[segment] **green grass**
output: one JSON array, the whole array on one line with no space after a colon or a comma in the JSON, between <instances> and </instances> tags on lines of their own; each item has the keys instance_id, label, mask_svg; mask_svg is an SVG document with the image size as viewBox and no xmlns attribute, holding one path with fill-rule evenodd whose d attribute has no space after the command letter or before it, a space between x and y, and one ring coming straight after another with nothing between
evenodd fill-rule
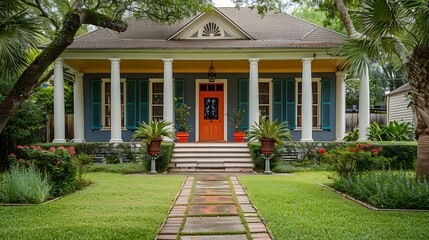
<instances>
[{"instance_id":1,"label":"green grass","mask_svg":"<svg viewBox=\"0 0 429 240\"><path fill-rule=\"evenodd\" d=\"M259 209L276 239L429 239L429 212L380 212L368 210L353 202L345 199L339 195L318 185L317 182L331 182L327 178L328 172L306 172L304 173L297 173L291 176L240 176L240 181L246 188L252 203Z\"/></svg>"},{"instance_id":2,"label":"green grass","mask_svg":"<svg viewBox=\"0 0 429 240\"><path fill-rule=\"evenodd\" d=\"M142 163L127 163L109 164L93 163L95 164L88 165L85 171L86 172L102 172L119 173L123 174L140 173L146 172L146 168L144 164Z\"/></svg>"},{"instance_id":3,"label":"green grass","mask_svg":"<svg viewBox=\"0 0 429 240\"><path fill-rule=\"evenodd\" d=\"M31 207L0 207L0 239L154 239L157 230L163 222L175 196L184 180L184 176L148 175L122 175L110 173L89 173L86 177L94 181L94 184L81 191L66 196L61 199L47 205Z\"/></svg>"}]
</instances>

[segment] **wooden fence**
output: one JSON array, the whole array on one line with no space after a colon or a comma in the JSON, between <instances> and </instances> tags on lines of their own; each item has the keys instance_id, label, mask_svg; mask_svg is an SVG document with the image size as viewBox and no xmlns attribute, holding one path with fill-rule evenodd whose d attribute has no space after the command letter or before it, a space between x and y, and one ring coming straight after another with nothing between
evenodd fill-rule
<instances>
[{"instance_id":1,"label":"wooden fence","mask_svg":"<svg viewBox=\"0 0 429 240\"><path fill-rule=\"evenodd\" d=\"M346 113L346 131L352 131L357 127L359 126L359 116L358 118L359 113ZM376 122L381 125L386 125L387 123L387 114L385 113L370 113L370 123Z\"/></svg>"},{"instance_id":2,"label":"wooden fence","mask_svg":"<svg viewBox=\"0 0 429 240\"><path fill-rule=\"evenodd\" d=\"M66 140L69 140L74 139L74 119L73 114L66 114L65 117L65 136ZM49 114L47 115L46 128L46 142L51 142L54 138L54 116L53 114Z\"/></svg>"}]
</instances>

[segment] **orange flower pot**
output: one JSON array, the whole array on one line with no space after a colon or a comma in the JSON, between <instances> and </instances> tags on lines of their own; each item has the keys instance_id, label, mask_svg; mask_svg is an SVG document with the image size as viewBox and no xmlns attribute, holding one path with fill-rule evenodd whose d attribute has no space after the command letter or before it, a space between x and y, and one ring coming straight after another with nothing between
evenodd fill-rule
<instances>
[{"instance_id":1,"label":"orange flower pot","mask_svg":"<svg viewBox=\"0 0 429 240\"><path fill-rule=\"evenodd\" d=\"M178 141L179 142L184 143L188 142L189 134L188 132L178 132L176 133L176 137Z\"/></svg>"},{"instance_id":2,"label":"orange flower pot","mask_svg":"<svg viewBox=\"0 0 429 240\"><path fill-rule=\"evenodd\" d=\"M243 132L234 132L234 141L237 142L244 142L245 133Z\"/></svg>"}]
</instances>

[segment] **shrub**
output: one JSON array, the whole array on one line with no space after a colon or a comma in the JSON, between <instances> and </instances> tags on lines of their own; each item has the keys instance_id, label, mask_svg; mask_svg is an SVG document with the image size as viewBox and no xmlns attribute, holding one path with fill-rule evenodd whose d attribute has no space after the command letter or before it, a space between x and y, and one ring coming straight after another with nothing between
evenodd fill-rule
<instances>
[{"instance_id":1,"label":"shrub","mask_svg":"<svg viewBox=\"0 0 429 240\"><path fill-rule=\"evenodd\" d=\"M37 169L32 165L25 167L20 167L16 165L12 165L6 173L2 177L0 180L0 202L11 203L28 203L39 204L47 200L50 196L50 192L52 185L48 180L46 174L45 176Z\"/></svg>"},{"instance_id":2,"label":"shrub","mask_svg":"<svg viewBox=\"0 0 429 240\"><path fill-rule=\"evenodd\" d=\"M371 144L375 147L382 147L383 149L382 155L387 158L391 158L390 168L398 170L414 170L416 162L417 156L417 142L389 142L385 142L376 142Z\"/></svg>"},{"instance_id":3,"label":"shrub","mask_svg":"<svg viewBox=\"0 0 429 240\"><path fill-rule=\"evenodd\" d=\"M51 183L53 183L52 196L60 196L76 190L77 184L76 176L77 172L76 166L72 163L72 157L75 153L74 147L66 148L60 146L57 148L52 147L47 150L43 149L39 146L32 146L30 147L17 145L17 155L13 154L9 155L9 160L12 164L16 164L19 166L27 167L33 164L37 168L43 173L46 173Z\"/></svg>"},{"instance_id":4,"label":"shrub","mask_svg":"<svg viewBox=\"0 0 429 240\"><path fill-rule=\"evenodd\" d=\"M133 163L108 164L96 163L95 163L88 166L85 170L85 172L107 172L125 174L142 173L146 172L146 164L131 162Z\"/></svg>"},{"instance_id":5,"label":"shrub","mask_svg":"<svg viewBox=\"0 0 429 240\"><path fill-rule=\"evenodd\" d=\"M322 161L332 166L334 171L341 177L345 177L356 174L366 171L372 170L383 169L389 165L390 159L381 156L382 148L375 148L370 144L356 144L358 145L347 147L338 147L327 152L321 151Z\"/></svg>"},{"instance_id":6,"label":"shrub","mask_svg":"<svg viewBox=\"0 0 429 240\"><path fill-rule=\"evenodd\" d=\"M338 179L334 181L333 186L337 190L348 194L353 197L366 202L377 207L397 209L429 209L429 186L426 180L416 180L414 174L407 173L402 171L398 172L392 172L369 172L364 174L351 176Z\"/></svg>"}]
</instances>

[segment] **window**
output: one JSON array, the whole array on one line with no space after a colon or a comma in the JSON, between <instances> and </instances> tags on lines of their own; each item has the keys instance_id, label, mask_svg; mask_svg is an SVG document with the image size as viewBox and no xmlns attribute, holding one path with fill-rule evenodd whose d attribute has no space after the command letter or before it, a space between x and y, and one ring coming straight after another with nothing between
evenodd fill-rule
<instances>
[{"instance_id":1,"label":"window","mask_svg":"<svg viewBox=\"0 0 429 240\"><path fill-rule=\"evenodd\" d=\"M321 128L320 127L320 95L321 97L320 90L320 79L317 79L313 78L312 81L312 128L317 129ZM298 79L297 90L297 126L298 128L302 128L302 79Z\"/></svg>"},{"instance_id":2,"label":"window","mask_svg":"<svg viewBox=\"0 0 429 240\"><path fill-rule=\"evenodd\" d=\"M105 129L110 129L112 124L111 119L112 118L111 113L111 106L112 102L111 95L112 91L111 86L111 80L109 79L102 79L102 128ZM121 79L120 87L121 99L121 127L125 129L125 79Z\"/></svg>"},{"instance_id":3,"label":"window","mask_svg":"<svg viewBox=\"0 0 429 240\"><path fill-rule=\"evenodd\" d=\"M162 79L152 79L150 80L151 84L151 99L150 97L151 103L150 102L151 110L151 119L157 121L162 121L163 119L163 99L164 85L162 81Z\"/></svg>"},{"instance_id":4,"label":"window","mask_svg":"<svg viewBox=\"0 0 429 240\"><path fill-rule=\"evenodd\" d=\"M219 39L226 38L237 38L232 36L228 31L214 21L210 21L205 24L197 31L190 35L190 39L201 38L206 39L221 38Z\"/></svg>"},{"instance_id":5,"label":"window","mask_svg":"<svg viewBox=\"0 0 429 240\"><path fill-rule=\"evenodd\" d=\"M260 117L264 119L270 120L271 112L271 107L270 102L271 104L270 97L271 96L270 89L270 85L271 79L260 79L258 85L259 83L259 107Z\"/></svg>"}]
</instances>

